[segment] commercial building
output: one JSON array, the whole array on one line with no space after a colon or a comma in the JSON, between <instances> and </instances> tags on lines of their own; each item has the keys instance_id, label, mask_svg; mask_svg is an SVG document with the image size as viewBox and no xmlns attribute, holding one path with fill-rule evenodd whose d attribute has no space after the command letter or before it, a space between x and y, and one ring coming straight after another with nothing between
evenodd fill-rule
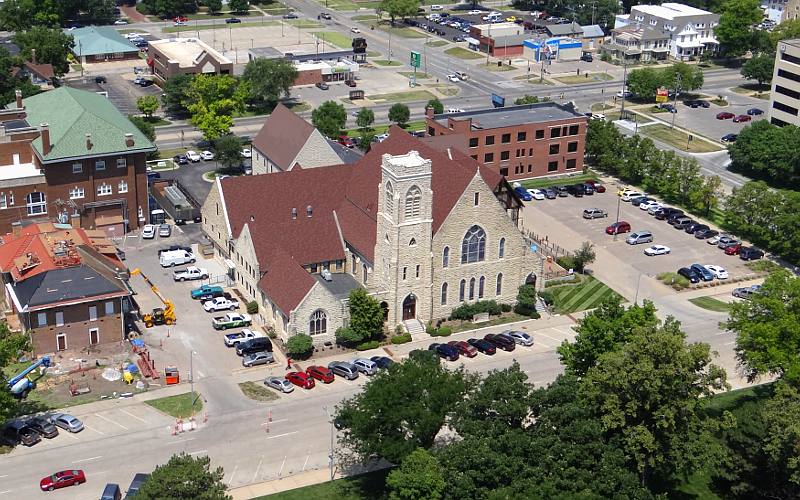
<instances>
[{"instance_id":1,"label":"commercial building","mask_svg":"<svg viewBox=\"0 0 800 500\"><path fill-rule=\"evenodd\" d=\"M402 323L412 334L423 333L425 322L448 317L453 308L465 303L490 299L509 304L514 302L519 285L533 281L542 261L517 227L520 203L504 178L455 149L436 149L395 126L386 140L377 144L355 165L337 165L216 181L203 207L203 229L221 255L234 263L236 279L247 297L260 302L258 320L274 328L283 340L301 332L310 334L316 343L333 342L336 329L348 323L347 294L356 287L363 287L381 303L389 330Z\"/></svg>"},{"instance_id":2,"label":"commercial building","mask_svg":"<svg viewBox=\"0 0 800 500\"><path fill-rule=\"evenodd\" d=\"M467 137L470 157L495 173L510 180L523 179L579 172L583 169L584 150L587 127L587 117L577 112L571 105L564 105L550 102L536 104L434 115L432 108L427 109L427 131L430 136L449 135L462 135Z\"/></svg>"},{"instance_id":3,"label":"commercial building","mask_svg":"<svg viewBox=\"0 0 800 500\"><path fill-rule=\"evenodd\" d=\"M477 50L483 53L488 53L493 56L498 57L508 57L521 55L523 52L523 42L530 36L524 32L524 27L512 22L503 22L501 23L492 23L470 26L470 37L475 40L470 40L470 45ZM477 39L477 43L473 42Z\"/></svg>"},{"instance_id":4,"label":"commercial building","mask_svg":"<svg viewBox=\"0 0 800 500\"><path fill-rule=\"evenodd\" d=\"M89 231L62 224L44 223L15 227L14 232L4 235L0 241L0 279L4 288L6 315L14 316L24 332L28 334L35 355L71 350L75 352L96 345L120 342L125 336L124 311L130 309L127 301L131 293L124 281L127 275L126 267L118 259L116 249L102 231Z\"/></svg>"},{"instance_id":5,"label":"commercial building","mask_svg":"<svg viewBox=\"0 0 800 500\"><path fill-rule=\"evenodd\" d=\"M200 39L199 38L173 38L149 41L149 56L147 62L153 74L163 82L172 77L184 74L233 74L233 61L223 55Z\"/></svg>"},{"instance_id":6,"label":"commercial building","mask_svg":"<svg viewBox=\"0 0 800 500\"><path fill-rule=\"evenodd\" d=\"M542 40L536 39L524 40L524 57L530 61L538 62L547 61L574 61L579 60L583 52L583 43L577 39L565 37L556 37Z\"/></svg>"},{"instance_id":7,"label":"commercial building","mask_svg":"<svg viewBox=\"0 0 800 500\"><path fill-rule=\"evenodd\" d=\"M316 53L312 54L285 54L272 47L261 47L248 50L248 60L263 58L273 59L282 58L292 61L298 73L293 85L297 86L324 83L342 82L356 79L359 71L359 64L356 59L357 55L353 50Z\"/></svg>"},{"instance_id":8,"label":"commercial building","mask_svg":"<svg viewBox=\"0 0 800 500\"><path fill-rule=\"evenodd\" d=\"M19 93L15 103L9 104L0 116L0 232L10 232L13 226L32 221L57 221L89 229L103 229L113 236L119 236L145 222L148 217L146 155L156 148L109 100L98 94L67 87L60 88L23 99Z\"/></svg>"},{"instance_id":9,"label":"commercial building","mask_svg":"<svg viewBox=\"0 0 800 500\"><path fill-rule=\"evenodd\" d=\"M716 52L719 44L714 34L714 29L718 24L721 15L679 3L666 3L659 5L637 5L632 7L630 14L621 14L616 16L615 25L611 35L611 41L603 46L603 51L620 60L647 61L671 59L684 61L699 57L706 52Z\"/></svg>"},{"instance_id":10,"label":"commercial building","mask_svg":"<svg viewBox=\"0 0 800 500\"><path fill-rule=\"evenodd\" d=\"M82 64L116 60L125 59L135 59L139 58L140 49L135 46L112 27L96 26L91 26L65 31L75 39L72 51Z\"/></svg>"},{"instance_id":11,"label":"commercial building","mask_svg":"<svg viewBox=\"0 0 800 500\"><path fill-rule=\"evenodd\" d=\"M774 68L774 72L771 85L770 104L768 115L772 124L782 126L788 124L800 126L800 119L797 114L800 109L800 38L790 40L783 40L778 43Z\"/></svg>"}]
</instances>

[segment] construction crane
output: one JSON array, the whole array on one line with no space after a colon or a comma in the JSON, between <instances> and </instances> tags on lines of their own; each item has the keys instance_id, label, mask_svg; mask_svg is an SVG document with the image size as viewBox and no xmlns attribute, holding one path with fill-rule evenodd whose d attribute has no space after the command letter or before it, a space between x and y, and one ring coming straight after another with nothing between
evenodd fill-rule
<instances>
[{"instance_id":1,"label":"construction crane","mask_svg":"<svg viewBox=\"0 0 800 500\"><path fill-rule=\"evenodd\" d=\"M51 359L46 356L36 361L15 376L8 380L7 385L11 393L16 397L21 399L26 397L28 393L36 387L36 383L26 376L42 365L45 369L51 365Z\"/></svg>"},{"instance_id":2,"label":"construction crane","mask_svg":"<svg viewBox=\"0 0 800 500\"><path fill-rule=\"evenodd\" d=\"M152 313L147 313L143 315L143 320L147 329L156 325L173 325L177 320L174 305L172 301L163 296L156 285L138 268L131 270L131 276L137 274L141 275L151 290L161 301L164 305L164 308L154 308Z\"/></svg>"}]
</instances>

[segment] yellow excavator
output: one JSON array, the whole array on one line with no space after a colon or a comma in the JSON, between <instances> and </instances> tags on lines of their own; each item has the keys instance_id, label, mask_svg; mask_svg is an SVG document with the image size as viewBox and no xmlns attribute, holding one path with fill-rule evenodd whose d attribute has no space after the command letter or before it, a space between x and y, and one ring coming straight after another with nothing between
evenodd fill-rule
<instances>
[{"instance_id":1,"label":"yellow excavator","mask_svg":"<svg viewBox=\"0 0 800 500\"><path fill-rule=\"evenodd\" d=\"M175 308L173 302L162 295L157 286L152 283L150 279L137 268L131 271L131 276L138 274L141 275L152 291L164 304L164 308L154 308L151 313L145 313L142 318L147 328L151 328L155 325L171 325L175 324L177 320L175 312Z\"/></svg>"}]
</instances>

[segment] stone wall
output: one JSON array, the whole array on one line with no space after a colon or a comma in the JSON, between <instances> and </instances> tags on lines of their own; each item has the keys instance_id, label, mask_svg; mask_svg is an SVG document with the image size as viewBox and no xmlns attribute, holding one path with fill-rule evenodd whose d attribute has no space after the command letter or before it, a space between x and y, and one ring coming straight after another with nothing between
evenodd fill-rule
<instances>
[{"instance_id":1,"label":"stone wall","mask_svg":"<svg viewBox=\"0 0 800 500\"><path fill-rule=\"evenodd\" d=\"M300 333L310 334L309 321L312 314L319 309L325 312L327 319L327 328L325 334L313 335L314 345L320 345L326 342L335 342L335 331L344 325L349 316L349 312L346 301L335 298L322 284L316 283L307 296L291 314L290 330L283 339L287 340L292 335Z\"/></svg>"}]
</instances>

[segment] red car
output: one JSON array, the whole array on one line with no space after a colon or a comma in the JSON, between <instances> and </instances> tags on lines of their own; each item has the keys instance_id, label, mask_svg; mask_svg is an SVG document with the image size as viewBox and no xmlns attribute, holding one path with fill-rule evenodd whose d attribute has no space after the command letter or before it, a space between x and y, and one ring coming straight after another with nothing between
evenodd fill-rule
<instances>
[{"instance_id":1,"label":"red car","mask_svg":"<svg viewBox=\"0 0 800 500\"><path fill-rule=\"evenodd\" d=\"M44 491L51 491L65 487L81 484L87 481L84 472L81 470L67 470L58 472L50 476L43 478L40 482L40 488Z\"/></svg>"},{"instance_id":2,"label":"red car","mask_svg":"<svg viewBox=\"0 0 800 500\"><path fill-rule=\"evenodd\" d=\"M728 112L721 112L716 115L717 120L724 120L733 118L737 116L732 113Z\"/></svg>"},{"instance_id":3,"label":"red car","mask_svg":"<svg viewBox=\"0 0 800 500\"><path fill-rule=\"evenodd\" d=\"M470 358L477 356L478 352L476 348L470 345L465 341L451 341L447 343L458 350L460 354Z\"/></svg>"},{"instance_id":4,"label":"red car","mask_svg":"<svg viewBox=\"0 0 800 500\"><path fill-rule=\"evenodd\" d=\"M178 16L173 19L174 22L188 22L188 18L184 16Z\"/></svg>"},{"instance_id":5,"label":"red car","mask_svg":"<svg viewBox=\"0 0 800 500\"><path fill-rule=\"evenodd\" d=\"M746 122L751 121L751 116L744 114L737 116L733 118L733 122L739 123L740 122Z\"/></svg>"},{"instance_id":6,"label":"red car","mask_svg":"<svg viewBox=\"0 0 800 500\"><path fill-rule=\"evenodd\" d=\"M304 372L290 372L284 377L293 384L305 389L311 389L315 387L315 382L313 378Z\"/></svg>"},{"instance_id":7,"label":"red car","mask_svg":"<svg viewBox=\"0 0 800 500\"><path fill-rule=\"evenodd\" d=\"M354 139L348 136L344 135L341 135L338 140L339 144L340 144L349 148L353 148L355 146L355 142Z\"/></svg>"},{"instance_id":8,"label":"red car","mask_svg":"<svg viewBox=\"0 0 800 500\"><path fill-rule=\"evenodd\" d=\"M603 185L594 180L588 180L584 183L589 184L593 186L595 192L599 193L603 193L606 192L606 187Z\"/></svg>"},{"instance_id":9,"label":"red car","mask_svg":"<svg viewBox=\"0 0 800 500\"><path fill-rule=\"evenodd\" d=\"M741 243L736 243L736 244L729 246L728 246L724 249L724 253L727 255L738 255L741 251L743 247Z\"/></svg>"},{"instance_id":10,"label":"red car","mask_svg":"<svg viewBox=\"0 0 800 500\"><path fill-rule=\"evenodd\" d=\"M611 235L629 232L631 231L631 227L629 223L625 221L620 221L612 224L606 228L606 233Z\"/></svg>"},{"instance_id":11,"label":"red car","mask_svg":"<svg viewBox=\"0 0 800 500\"><path fill-rule=\"evenodd\" d=\"M316 365L315 366L311 366L306 369L306 374L314 379L319 380L326 384L333 382L335 377L332 371L325 367Z\"/></svg>"}]
</instances>

